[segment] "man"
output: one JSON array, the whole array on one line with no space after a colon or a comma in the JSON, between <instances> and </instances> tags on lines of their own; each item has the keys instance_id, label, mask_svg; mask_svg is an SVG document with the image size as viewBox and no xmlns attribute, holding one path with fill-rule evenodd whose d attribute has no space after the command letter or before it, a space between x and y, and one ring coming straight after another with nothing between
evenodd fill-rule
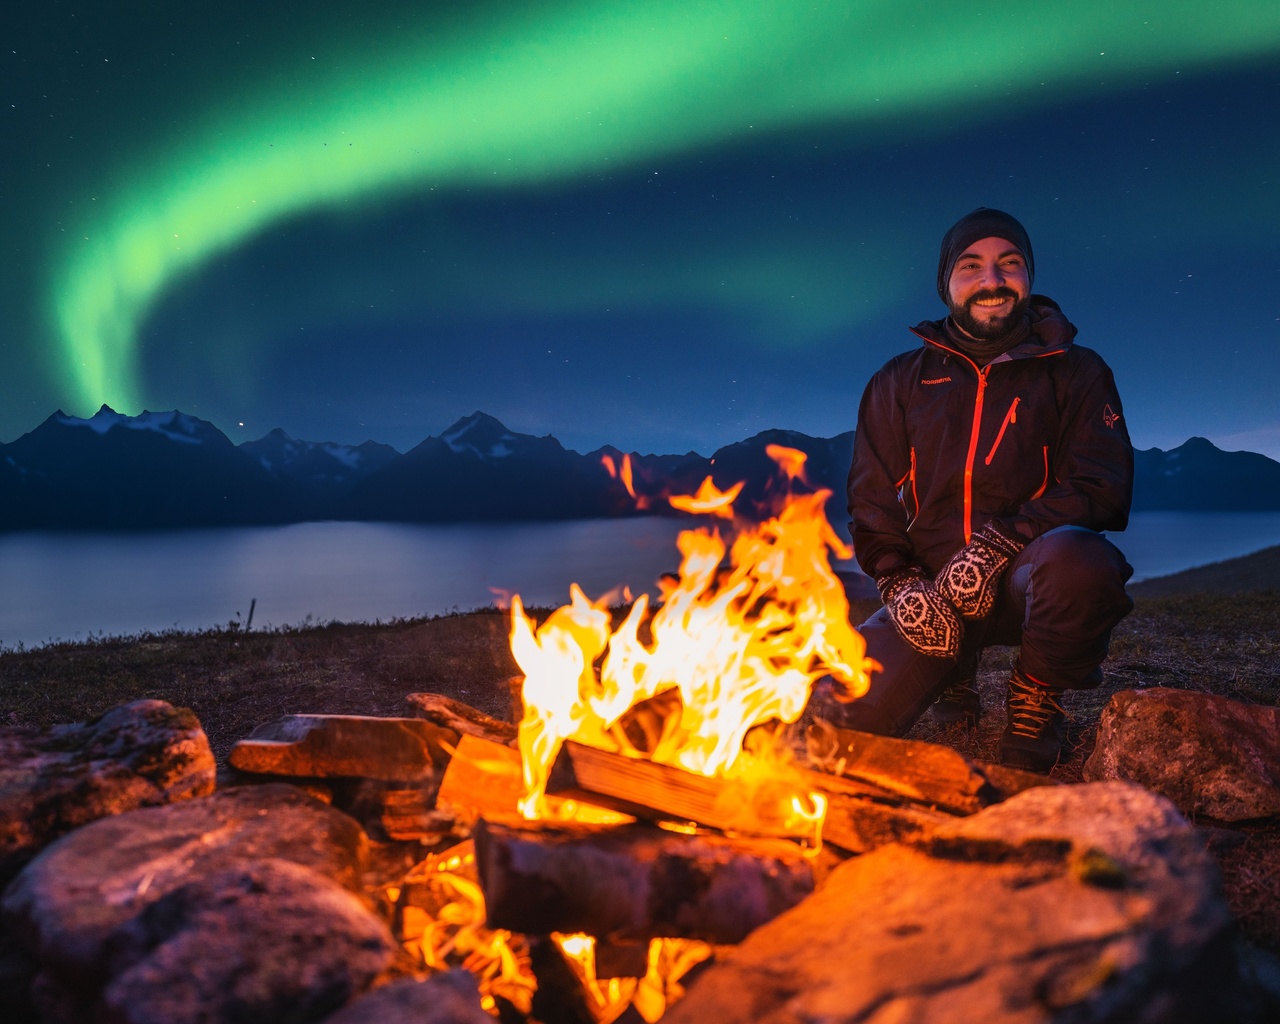
<instances>
[{"instance_id":1,"label":"man","mask_svg":"<svg viewBox=\"0 0 1280 1024\"><path fill-rule=\"evenodd\" d=\"M882 664L867 695L848 705L828 702L821 714L851 728L899 736L931 705L942 721L975 723L982 710L974 679L982 647L996 644L1021 646L1008 683L1008 724L1000 740L1001 761L1046 773L1060 757L1064 734L1063 690L1098 686L1112 628L1133 606L1123 587L1133 570L1100 531L1125 529L1131 502L1133 457L1112 373L1097 353L1072 344L1077 331L1052 300L1031 293L1035 261L1027 233L1015 217L982 207L956 222L942 241L936 286L950 316L914 328L924 345L890 360L868 383L860 408L848 490L854 548L861 567L879 586L885 606L861 627L869 656Z\"/></svg>"}]
</instances>

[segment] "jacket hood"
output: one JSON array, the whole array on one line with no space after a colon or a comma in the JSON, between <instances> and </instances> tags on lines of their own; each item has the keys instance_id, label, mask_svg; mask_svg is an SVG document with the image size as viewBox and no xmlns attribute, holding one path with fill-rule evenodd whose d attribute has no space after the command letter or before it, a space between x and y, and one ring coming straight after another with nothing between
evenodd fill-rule
<instances>
[{"instance_id":1,"label":"jacket hood","mask_svg":"<svg viewBox=\"0 0 1280 1024\"><path fill-rule=\"evenodd\" d=\"M1056 302L1043 295L1031 294L1027 311L1031 322L1031 332L1029 337L1005 354L1011 358L1042 354L1048 350L1066 349L1072 345L1078 329L1069 321ZM924 321L910 329L927 343L945 343L944 319L933 321Z\"/></svg>"}]
</instances>

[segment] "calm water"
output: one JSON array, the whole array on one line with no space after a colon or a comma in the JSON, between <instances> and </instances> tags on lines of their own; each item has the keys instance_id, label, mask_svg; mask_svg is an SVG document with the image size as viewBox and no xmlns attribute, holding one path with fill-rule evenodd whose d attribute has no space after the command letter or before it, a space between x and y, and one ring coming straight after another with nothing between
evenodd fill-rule
<instances>
[{"instance_id":1,"label":"calm water","mask_svg":"<svg viewBox=\"0 0 1280 1024\"><path fill-rule=\"evenodd\" d=\"M579 582L591 598L626 584L635 594L654 591L654 579L679 563L674 541L681 523L653 518L569 523L423 526L396 524L327 523L130 535L29 533L0 535L0 648L175 628L191 630L247 620L254 599L253 628L316 622L385 620L485 607L507 594L518 592L529 605L557 605L567 601L570 582ZM1135 567L1135 580L1162 575L1280 544L1280 513L1149 513L1136 514L1127 533L1112 536Z\"/></svg>"}]
</instances>

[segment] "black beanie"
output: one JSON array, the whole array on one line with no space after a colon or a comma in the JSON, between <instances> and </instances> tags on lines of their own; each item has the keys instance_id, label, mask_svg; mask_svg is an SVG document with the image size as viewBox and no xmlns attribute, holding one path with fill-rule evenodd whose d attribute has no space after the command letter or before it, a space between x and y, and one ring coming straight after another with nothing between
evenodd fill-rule
<instances>
[{"instance_id":1,"label":"black beanie","mask_svg":"<svg viewBox=\"0 0 1280 1024\"><path fill-rule=\"evenodd\" d=\"M1034 256L1028 235L1017 219L1005 212L990 208L980 207L963 217L952 226L942 240L938 271L938 292L944 303L950 305L948 290L949 279L956 260L973 243L987 237L998 237L1008 240L1020 250L1026 259L1029 281L1034 281Z\"/></svg>"}]
</instances>

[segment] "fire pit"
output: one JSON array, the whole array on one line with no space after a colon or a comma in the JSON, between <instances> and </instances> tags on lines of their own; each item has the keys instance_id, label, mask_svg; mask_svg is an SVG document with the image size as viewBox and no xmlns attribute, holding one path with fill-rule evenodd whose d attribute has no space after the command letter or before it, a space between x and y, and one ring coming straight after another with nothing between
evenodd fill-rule
<instances>
[{"instance_id":1,"label":"fire pit","mask_svg":"<svg viewBox=\"0 0 1280 1024\"><path fill-rule=\"evenodd\" d=\"M681 565L661 601L639 600L624 615L592 602L576 587L569 603L537 623L515 598L511 607L511 647L523 674L518 728L433 693L409 695L411 718L289 715L236 744L216 793L207 741L190 715L152 706L141 710L156 721L174 719L164 756L145 750L134 760L158 785L122 787L144 796L52 844L17 877L3 897L6 926L18 942L0 947L0 978L12 979L25 1020L469 1020L495 1016L506 1024L864 1019L883 1010L915 1019L1174 1020L1146 1013L1149 1006L1193 1008L1177 1020L1265 1019L1266 1006L1231 987L1230 920L1196 834L1168 803L1132 785L1053 786L1045 779L967 760L952 749L813 726L794 734L815 680L830 676L851 700L864 688L869 665L827 554L847 554L822 515L827 493L779 493L777 514L758 525L733 522L731 540L713 526L689 529L680 536ZM671 500L721 526L731 523L736 490L699 492ZM789 448L772 451L789 481L800 483L803 457ZM92 750L122 745L85 730Z\"/></svg>"}]
</instances>

